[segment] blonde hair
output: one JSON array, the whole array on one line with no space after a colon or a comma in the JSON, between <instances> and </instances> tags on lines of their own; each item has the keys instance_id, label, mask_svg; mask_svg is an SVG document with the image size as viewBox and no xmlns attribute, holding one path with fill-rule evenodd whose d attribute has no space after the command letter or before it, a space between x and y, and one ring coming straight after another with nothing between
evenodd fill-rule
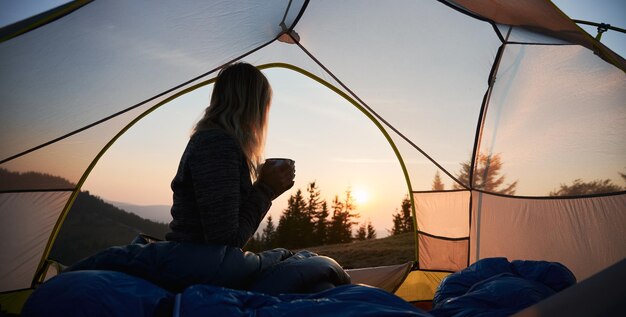
<instances>
[{"instance_id":1,"label":"blonde hair","mask_svg":"<svg viewBox=\"0 0 626 317\"><path fill-rule=\"evenodd\" d=\"M225 66L219 73L213 88L212 96L209 105L206 109L203 118L196 124L193 133L215 127L220 127L230 134L238 141L245 156L252 177L256 179L258 166L261 164L267 129L268 114L271 100L272 91L268 80L258 69L247 63L240 62Z\"/></svg>"}]
</instances>

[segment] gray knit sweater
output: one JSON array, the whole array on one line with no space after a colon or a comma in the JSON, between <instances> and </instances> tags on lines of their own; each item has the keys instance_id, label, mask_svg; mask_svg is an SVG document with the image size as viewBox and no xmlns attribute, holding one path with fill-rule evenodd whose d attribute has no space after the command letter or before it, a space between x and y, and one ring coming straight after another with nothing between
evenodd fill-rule
<instances>
[{"instance_id":1,"label":"gray knit sweater","mask_svg":"<svg viewBox=\"0 0 626 317\"><path fill-rule=\"evenodd\" d=\"M219 128L196 132L190 139L181 159L178 170L171 184L173 192L173 204L171 211L173 218L169 226L171 230L166 236L167 240L174 241L226 245L242 248L254 233L270 207L273 194L267 186L258 182L252 184L249 170L243 153L237 141L228 133Z\"/></svg>"}]
</instances>

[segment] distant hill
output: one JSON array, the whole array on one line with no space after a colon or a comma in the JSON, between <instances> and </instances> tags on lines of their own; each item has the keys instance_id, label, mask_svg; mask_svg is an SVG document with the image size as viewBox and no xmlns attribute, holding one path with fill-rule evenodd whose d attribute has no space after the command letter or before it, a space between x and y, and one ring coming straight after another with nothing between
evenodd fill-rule
<instances>
[{"instance_id":1,"label":"distant hill","mask_svg":"<svg viewBox=\"0 0 626 317\"><path fill-rule=\"evenodd\" d=\"M415 242L413 233L402 233L404 234L394 235L379 239L359 241L348 243L305 248L318 254L328 256L334 259L343 267L347 269L400 264L415 260Z\"/></svg>"},{"instance_id":2,"label":"distant hill","mask_svg":"<svg viewBox=\"0 0 626 317\"><path fill-rule=\"evenodd\" d=\"M55 260L65 265L70 265L83 258L111 246L129 244L139 233L144 233L162 239L169 230L167 224L150 221L128 212L104 201L88 192L80 192L77 197L60 230L51 251L50 258ZM25 189L69 189L76 186L69 181L57 176L34 172L19 173L0 168L0 190Z\"/></svg>"},{"instance_id":3,"label":"distant hill","mask_svg":"<svg viewBox=\"0 0 626 317\"><path fill-rule=\"evenodd\" d=\"M126 211L137 215L142 218L150 220L155 222L168 224L172 219L171 213L170 212L171 206L167 205L138 205L121 202L111 201L106 201L106 202Z\"/></svg>"},{"instance_id":4,"label":"distant hill","mask_svg":"<svg viewBox=\"0 0 626 317\"><path fill-rule=\"evenodd\" d=\"M4 168L0 168L0 191L27 189L71 189L75 187L75 184L61 177L35 172L22 172L24 173L9 171Z\"/></svg>"},{"instance_id":5,"label":"distant hill","mask_svg":"<svg viewBox=\"0 0 626 317\"><path fill-rule=\"evenodd\" d=\"M100 198L92 195L88 192L81 192L76 199L61 228L51 252L50 258L66 265L72 264L81 259L111 246L129 244L140 232L162 239L169 230L166 224L153 222L132 214L105 202Z\"/></svg>"}]
</instances>

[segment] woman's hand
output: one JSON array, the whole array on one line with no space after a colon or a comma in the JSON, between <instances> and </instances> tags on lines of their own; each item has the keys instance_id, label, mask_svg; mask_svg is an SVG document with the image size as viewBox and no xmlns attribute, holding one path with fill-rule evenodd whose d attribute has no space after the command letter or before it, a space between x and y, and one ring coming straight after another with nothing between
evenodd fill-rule
<instances>
[{"instance_id":1,"label":"woman's hand","mask_svg":"<svg viewBox=\"0 0 626 317\"><path fill-rule=\"evenodd\" d=\"M259 172L258 181L261 182L270 188L274 193L276 198L289 189L294 185L295 171L295 162L291 160L267 160L261 167Z\"/></svg>"}]
</instances>

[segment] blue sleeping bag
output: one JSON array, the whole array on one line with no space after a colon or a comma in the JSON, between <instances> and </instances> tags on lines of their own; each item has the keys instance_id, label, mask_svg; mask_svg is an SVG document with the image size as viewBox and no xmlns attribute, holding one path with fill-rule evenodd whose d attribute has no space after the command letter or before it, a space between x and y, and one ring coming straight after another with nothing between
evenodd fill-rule
<instances>
[{"instance_id":1,"label":"blue sleeping bag","mask_svg":"<svg viewBox=\"0 0 626 317\"><path fill-rule=\"evenodd\" d=\"M139 278L124 273L111 271L77 271L58 275L39 287L28 300L22 312L23 317L40 316L59 317L74 316L105 317L178 316L183 317L204 316L259 316L295 316L299 317L314 316L390 316L404 316L427 317L431 316L394 295L380 289L359 285L345 285L313 294L268 295L261 293L237 290L207 285L194 285L177 294L171 293L156 285Z\"/></svg>"},{"instance_id":2,"label":"blue sleeping bag","mask_svg":"<svg viewBox=\"0 0 626 317\"><path fill-rule=\"evenodd\" d=\"M398 297L381 289L362 285L345 285L313 294L289 294L273 296L258 293L233 290L204 285L198 285L189 288L180 295L177 310L183 317L228 316L242 317L247 316L269 317L275 316L320 317L328 316L357 317L413 316L418 317L432 317L431 315L417 308Z\"/></svg>"},{"instance_id":3,"label":"blue sleeping bag","mask_svg":"<svg viewBox=\"0 0 626 317\"><path fill-rule=\"evenodd\" d=\"M79 316L103 317L108 316L171 316L175 298L174 294L147 281L124 273L109 271L79 271L66 273L56 276L43 284L29 297L22 311L21 316L43 316L56 317Z\"/></svg>"},{"instance_id":4,"label":"blue sleeping bag","mask_svg":"<svg viewBox=\"0 0 626 317\"><path fill-rule=\"evenodd\" d=\"M572 272L560 263L541 261L525 261L517 260L510 262L505 258L487 258L478 261L465 269L447 276L438 287L433 300L433 309L429 312L436 316L449 316L460 317L479 316L484 317L509 316L550 296L576 283L576 279Z\"/></svg>"},{"instance_id":5,"label":"blue sleeping bag","mask_svg":"<svg viewBox=\"0 0 626 317\"><path fill-rule=\"evenodd\" d=\"M65 272L92 270L116 271L142 278L171 292L177 293L194 284L206 284L236 289L249 290L271 294L290 293L306 293L315 292L341 285L350 283L350 277L335 260L307 251L301 251L295 254L288 250L279 248L258 253L245 252L238 248L221 245L206 245L165 241L149 243L140 242L127 245L108 248L69 267Z\"/></svg>"}]
</instances>

